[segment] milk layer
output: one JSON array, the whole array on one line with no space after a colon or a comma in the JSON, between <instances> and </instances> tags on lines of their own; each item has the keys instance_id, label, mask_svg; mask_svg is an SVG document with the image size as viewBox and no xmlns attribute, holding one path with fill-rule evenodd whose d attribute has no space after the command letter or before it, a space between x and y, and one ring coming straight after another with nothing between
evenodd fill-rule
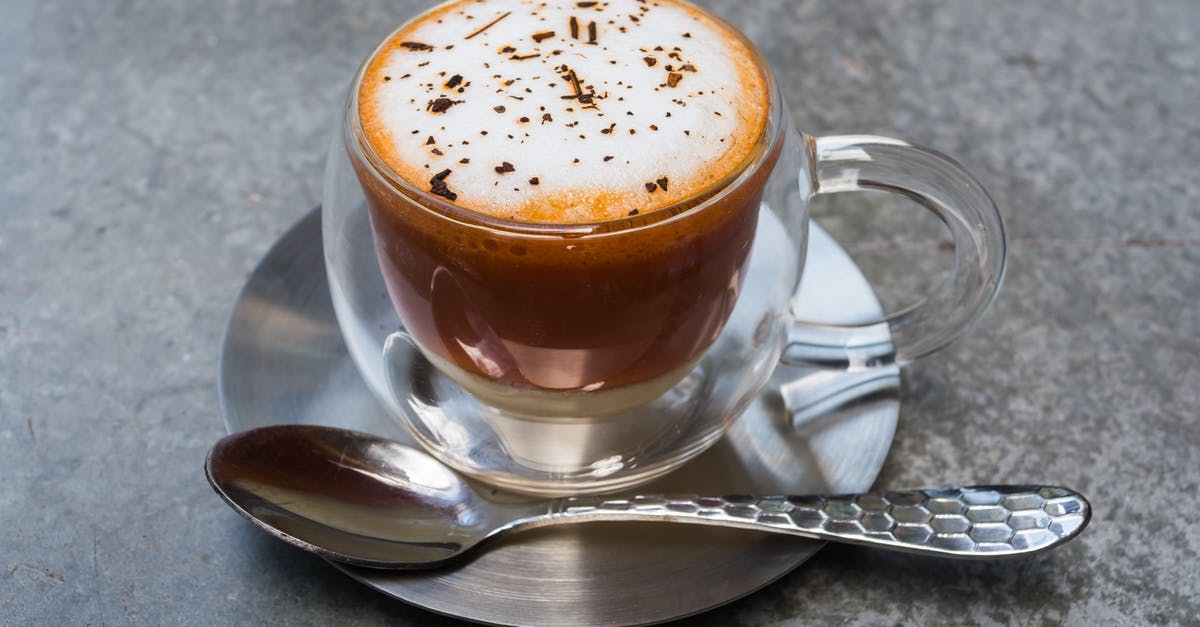
<instances>
[{"instance_id":1,"label":"milk layer","mask_svg":"<svg viewBox=\"0 0 1200 627\"><path fill-rule=\"evenodd\" d=\"M460 0L439 6L395 33L368 63L358 94L359 117L368 142L388 168L414 186L464 208L504 219L545 223L585 223L623 218L659 209L703 193L737 171L751 157L765 127L769 100L765 78L746 42L722 24L693 6L671 0L542 1L526 0Z\"/></svg>"}]
</instances>

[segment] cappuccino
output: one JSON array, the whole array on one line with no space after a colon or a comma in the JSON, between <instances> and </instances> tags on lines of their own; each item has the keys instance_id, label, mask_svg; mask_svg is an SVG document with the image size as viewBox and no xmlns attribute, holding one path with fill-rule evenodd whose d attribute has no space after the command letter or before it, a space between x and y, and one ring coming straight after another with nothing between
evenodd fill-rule
<instances>
[{"instance_id":1,"label":"cappuccino","mask_svg":"<svg viewBox=\"0 0 1200 627\"><path fill-rule=\"evenodd\" d=\"M435 8L391 36L364 65L354 97L353 130L349 153L365 193L382 275L404 326L436 368L489 404L523 414L566 416L617 413L657 398L691 372L720 333L736 303L756 230L763 187L777 159L781 125L773 124L770 82L753 48L720 20L680 0L626 0L551 2L527 0L458 0Z\"/></svg>"},{"instance_id":2,"label":"cappuccino","mask_svg":"<svg viewBox=\"0 0 1200 627\"><path fill-rule=\"evenodd\" d=\"M695 197L734 174L744 165L764 132L770 104L766 78L745 41L711 16L688 4L674 0L541 1L537 0L460 0L437 7L393 34L374 54L361 78L356 104L365 138L384 165L409 184L463 208L505 220L557 224L593 223L645 214Z\"/></svg>"}]
</instances>

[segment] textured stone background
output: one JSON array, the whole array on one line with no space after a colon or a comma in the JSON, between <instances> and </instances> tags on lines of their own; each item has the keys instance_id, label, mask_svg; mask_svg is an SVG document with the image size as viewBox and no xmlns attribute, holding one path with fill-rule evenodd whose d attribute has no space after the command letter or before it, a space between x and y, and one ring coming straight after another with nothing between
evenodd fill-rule
<instances>
[{"instance_id":1,"label":"textured stone background","mask_svg":"<svg viewBox=\"0 0 1200 627\"><path fill-rule=\"evenodd\" d=\"M1012 263L1001 298L971 336L907 370L900 428L879 485L886 487L1027 480L1074 485L1094 499L1096 518L1080 540L1043 557L1006 563L950 563L834 546L772 587L693 621L701 626L824 623L1200 623L1200 459L1200 179L1200 6L1191 0L1041 2L711 0L706 3L746 30L772 61L803 130L815 134L871 132L903 136L957 156L992 192L1008 219ZM345 82L372 45L422 3L411 0L342 1L98 2L6 0L0 11L0 618L13 624L453 623L373 593L323 563L257 533L215 499L199 471L205 450L223 433L214 389L218 342L237 289L271 242L319 199L324 150ZM817 203L816 214L852 251L892 305L928 285L949 265L936 223L912 206L883 197Z\"/></svg>"}]
</instances>

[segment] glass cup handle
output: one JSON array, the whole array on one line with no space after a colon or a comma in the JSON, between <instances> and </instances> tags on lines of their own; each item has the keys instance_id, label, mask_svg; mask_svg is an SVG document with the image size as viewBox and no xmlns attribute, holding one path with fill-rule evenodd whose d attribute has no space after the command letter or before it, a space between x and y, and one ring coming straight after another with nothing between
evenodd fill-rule
<instances>
[{"instance_id":1,"label":"glass cup handle","mask_svg":"<svg viewBox=\"0 0 1200 627\"><path fill-rule=\"evenodd\" d=\"M932 211L952 232L956 262L948 280L922 302L874 321L844 325L797 320L792 324L782 362L792 365L848 369L907 363L939 350L964 332L971 323L980 317L994 299L1003 278L1007 246L1000 214L984 188L959 164L942 154L896 139L864 135L805 138L813 165L813 195L869 190L882 190L904 195Z\"/></svg>"}]
</instances>

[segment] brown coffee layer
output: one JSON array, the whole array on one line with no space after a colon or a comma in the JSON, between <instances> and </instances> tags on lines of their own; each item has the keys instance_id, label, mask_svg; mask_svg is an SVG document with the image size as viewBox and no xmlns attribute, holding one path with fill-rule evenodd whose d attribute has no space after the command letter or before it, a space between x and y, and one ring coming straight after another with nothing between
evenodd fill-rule
<instances>
[{"instance_id":1,"label":"brown coffee layer","mask_svg":"<svg viewBox=\"0 0 1200 627\"><path fill-rule=\"evenodd\" d=\"M476 225L450 220L399 193L369 172L361 160L354 162L365 187L381 268L394 304L406 326L423 347L466 371L500 383L542 390L581 391L604 390L654 379L698 358L717 337L736 303L757 223L763 187L778 155L773 153L752 176L708 205L650 225L580 238L540 236L481 229Z\"/></svg>"}]
</instances>

